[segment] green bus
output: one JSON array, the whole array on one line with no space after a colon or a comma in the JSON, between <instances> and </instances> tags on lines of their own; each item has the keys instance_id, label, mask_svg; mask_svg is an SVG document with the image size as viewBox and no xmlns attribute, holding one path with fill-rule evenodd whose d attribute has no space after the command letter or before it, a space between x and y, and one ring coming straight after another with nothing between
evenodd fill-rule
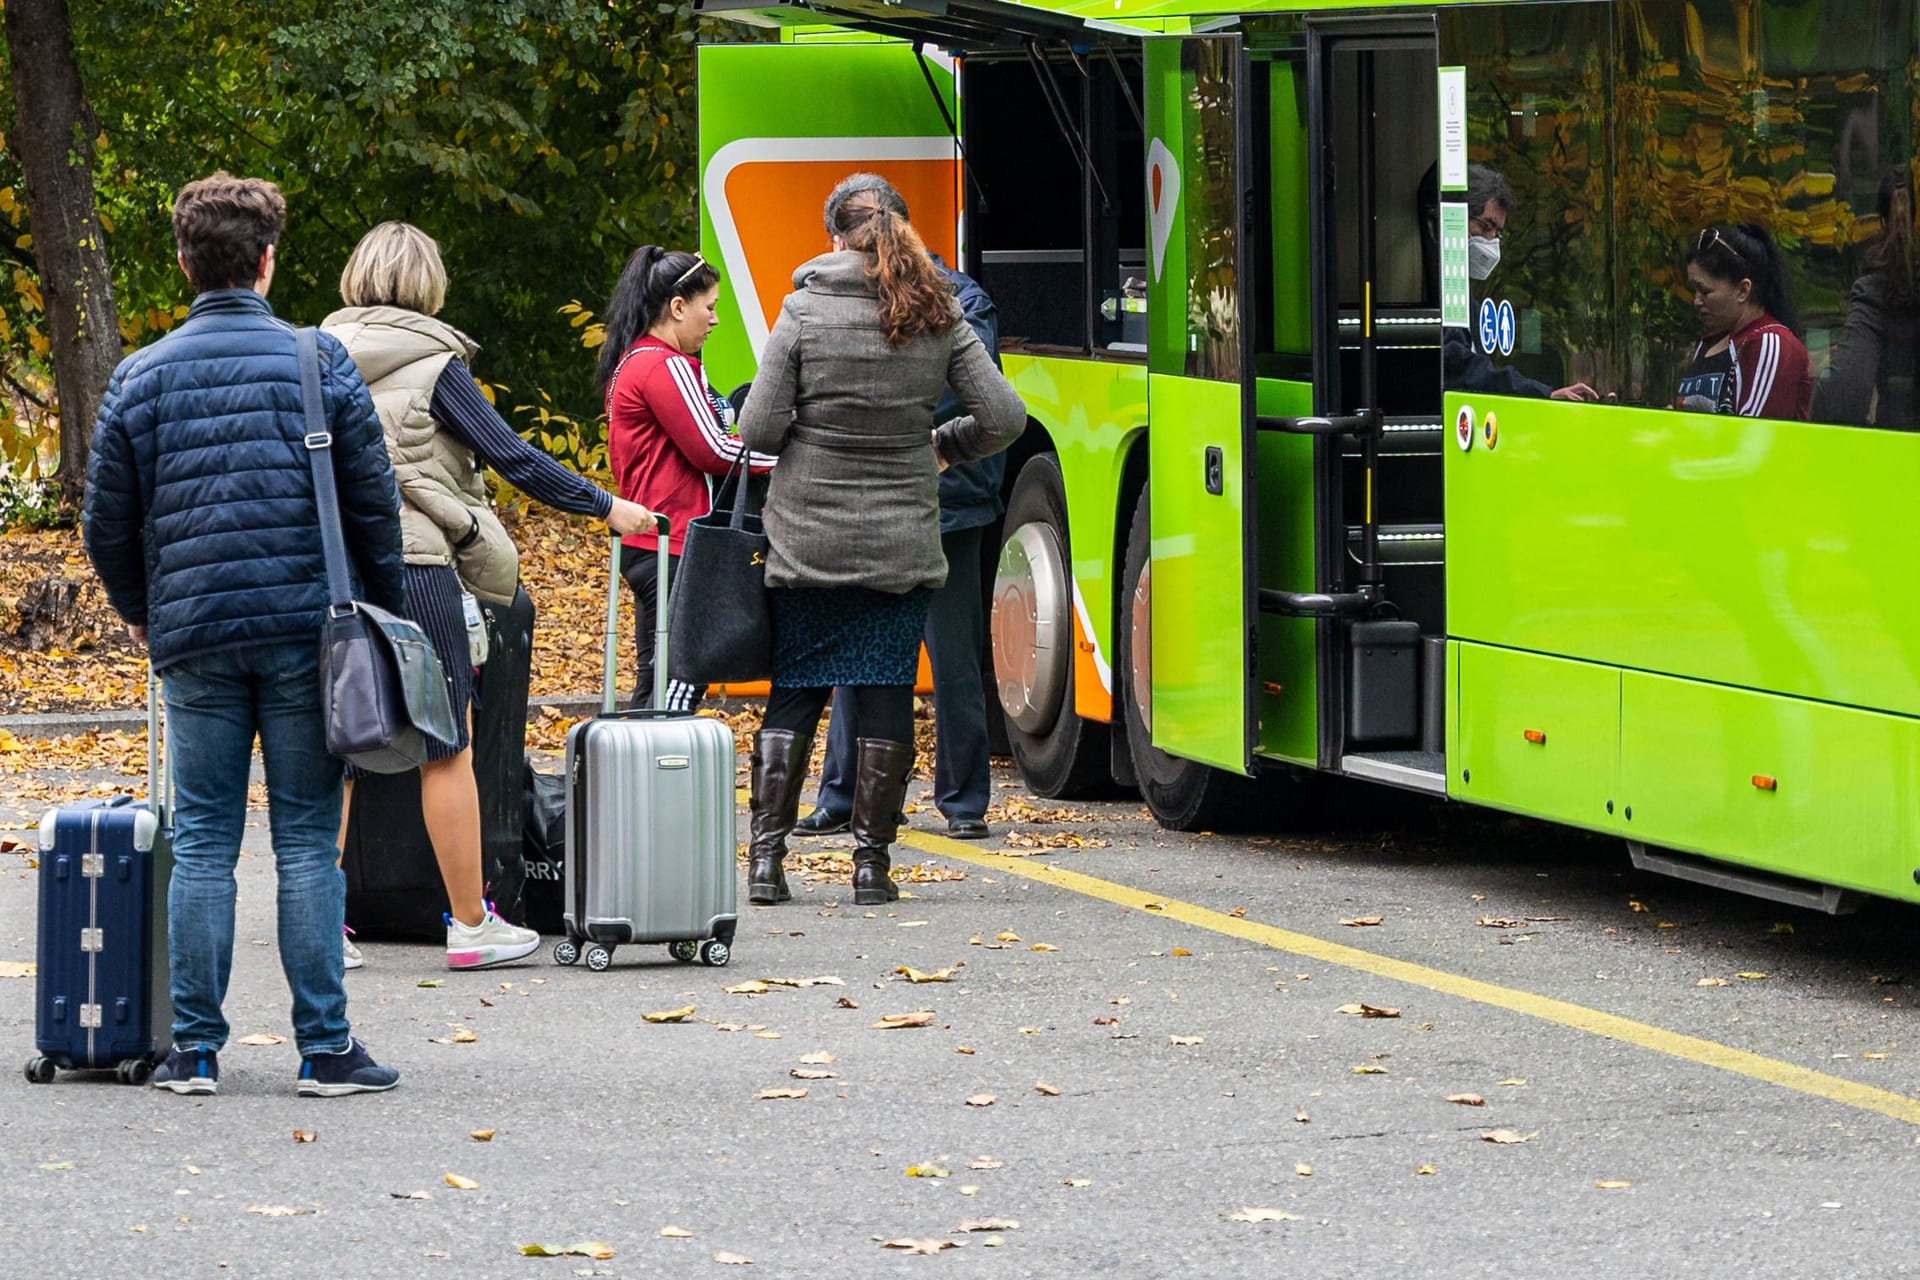
<instances>
[{"instance_id":1,"label":"green bus","mask_svg":"<svg viewBox=\"0 0 1920 1280\"><path fill-rule=\"evenodd\" d=\"M775 38L699 49L702 246L726 275L726 321L707 349L716 386L747 380L795 265L825 248L817 214L828 187L855 168L890 175L932 246L981 281L999 306L1004 364L1032 419L1011 457L992 599L993 683L1025 781L1047 796L1136 787L1162 825L1195 830L1253 811L1278 825L1318 774L1343 775L1621 836L1644 867L1839 912L1871 894L1920 901L1920 600L1905 588L1902 515L1920 471L1911 302L1868 315L1857 283L1912 271L1883 250L1912 241L1885 199L1912 221L1912 149L1920 121L1920 6L1913 0L1601 0L1552 3L1247 3L1243 0L1106 0L1026 6L990 0L700 0L700 13L775 28ZM1678 411L1675 392L1704 336L1684 268L1696 235L1743 222L1768 226L1786 262L1816 387L1810 421ZM1477 280L1467 238L1483 235L1489 177L1506 220L1496 267ZM1865 341L1878 365L1864 394L1838 394Z\"/></svg>"}]
</instances>

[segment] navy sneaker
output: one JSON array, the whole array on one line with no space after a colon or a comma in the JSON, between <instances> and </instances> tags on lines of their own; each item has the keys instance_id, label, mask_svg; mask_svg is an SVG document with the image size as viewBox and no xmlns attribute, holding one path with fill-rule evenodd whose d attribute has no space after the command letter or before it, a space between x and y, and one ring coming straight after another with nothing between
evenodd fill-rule
<instances>
[{"instance_id":1,"label":"navy sneaker","mask_svg":"<svg viewBox=\"0 0 1920 1280\"><path fill-rule=\"evenodd\" d=\"M326 1097L390 1090L399 1082L399 1071L375 1063L359 1039L353 1038L347 1050L337 1053L322 1053L305 1056L297 1079L297 1093L303 1097Z\"/></svg>"},{"instance_id":2,"label":"navy sneaker","mask_svg":"<svg viewBox=\"0 0 1920 1280\"><path fill-rule=\"evenodd\" d=\"M154 1087L185 1095L207 1096L216 1094L219 1070L216 1051L206 1049L187 1049L172 1047L165 1061L153 1071L150 1082Z\"/></svg>"}]
</instances>

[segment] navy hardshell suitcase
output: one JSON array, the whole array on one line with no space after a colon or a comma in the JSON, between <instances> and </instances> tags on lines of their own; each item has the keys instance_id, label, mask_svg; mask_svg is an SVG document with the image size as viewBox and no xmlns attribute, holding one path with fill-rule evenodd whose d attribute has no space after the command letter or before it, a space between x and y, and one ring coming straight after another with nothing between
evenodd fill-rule
<instances>
[{"instance_id":1,"label":"navy hardshell suitcase","mask_svg":"<svg viewBox=\"0 0 1920 1280\"><path fill-rule=\"evenodd\" d=\"M574 726L567 737L564 913L565 937L552 949L556 962L569 965L583 958L591 970L606 970L618 945L664 942L675 960L727 965L738 924L736 850L735 749L731 727L715 718L653 710L614 711L615 632L619 605L619 540L615 538L609 589L602 716ZM657 557L654 706L664 704L667 678L668 554Z\"/></svg>"},{"instance_id":2,"label":"navy hardshell suitcase","mask_svg":"<svg viewBox=\"0 0 1920 1280\"><path fill-rule=\"evenodd\" d=\"M170 806L160 803L135 804L131 795L65 805L45 815L40 827L35 1056L24 1065L28 1081L51 1082L57 1069L115 1069L123 1083L143 1084L170 1045L172 1013L168 983L166 901L172 867ZM157 698L149 681L149 795L160 796Z\"/></svg>"}]
</instances>

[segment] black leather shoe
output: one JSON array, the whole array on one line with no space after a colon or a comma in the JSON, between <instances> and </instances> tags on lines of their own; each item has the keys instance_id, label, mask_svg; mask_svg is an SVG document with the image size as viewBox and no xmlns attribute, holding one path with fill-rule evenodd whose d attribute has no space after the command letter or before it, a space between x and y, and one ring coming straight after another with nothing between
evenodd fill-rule
<instances>
[{"instance_id":1,"label":"black leather shoe","mask_svg":"<svg viewBox=\"0 0 1920 1280\"><path fill-rule=\"evenodd\" d=\"M991 832L983 819L956 817L948 820L948 835L953 838L964 840L978 840L987 838Z\"/></svg>"},{"instance_id":2,"label":"black leather shoe","mask_svg":"<svg viewBox=\"0 0 1920 1280\"><path fill-rule=\"evenodd\" d=\"M816 807L806 818L800 819L792 830L798 834L808 836L830 835L848 831L851 821L851 813L835 813L823 807Z\"/></svg>"}]
</instances>

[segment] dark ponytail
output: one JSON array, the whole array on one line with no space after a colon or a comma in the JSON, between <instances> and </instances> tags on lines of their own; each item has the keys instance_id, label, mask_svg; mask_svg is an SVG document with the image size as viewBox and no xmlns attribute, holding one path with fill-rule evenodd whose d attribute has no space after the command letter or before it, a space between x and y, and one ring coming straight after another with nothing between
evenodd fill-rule
<instances>
[{"instance_id":1,"label":"dark ponytail","mask_svg":"<svg viewBox=\"0 0 1920 1280\"><path fill-rule=\"evenodd\" d=\"M1881 233L1865 254L1868 271L1885 276L1889 299L1897 306L1910 307L1916 297L1915 218L1911 170L1908 164L1899 164L1883 175L1878 194L1878 209L1882 226Z\"/></svg>"},{"instance_id":2,"label":"dark ponytail","mask_svg":"<svg viewBox=\"0 0 1920 1280\"><path fill-rule=\"evenodd\" d=\"M606 312L604 337L597 364L597 380L603 400L622 357L633 342L653 328L674 297L694 298L719 283L719 273L695 253L666 250L659 246L647 245L636 250L621 273Z\"/></svg>"},{"instance_id":3,"label":"dark ponytail","mask_svg":"<svg viewBox=\"0 0 1920 1280\"><path fill-rule=\"evenodd\" d=\"M1734 226L1710 226L1699 233L1688 256L1688 264L1698 264L1710 277L1727 282L1752 281L1755 299L1762 309L1797 336L1801 331L1785 266L1774 240L1766 228L1753 222Z\"/></svg>"}]
</instances>

